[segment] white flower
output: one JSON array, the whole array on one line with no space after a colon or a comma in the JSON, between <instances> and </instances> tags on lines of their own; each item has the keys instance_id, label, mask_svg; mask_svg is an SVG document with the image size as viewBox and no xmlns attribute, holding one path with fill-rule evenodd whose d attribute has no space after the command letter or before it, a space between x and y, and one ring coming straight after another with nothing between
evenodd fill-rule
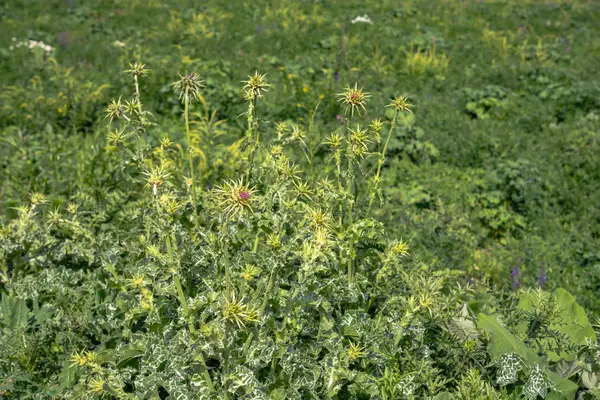
<instances>
[{"instance_id":1,"label":"white flower","mask_svg":"<svg viewBox=\"0 0 600 400\"><path fill-rule=\"evenodd\" d=\"M373 22L366 14L362 16L358 16L351 21L353 25L354 24L358 22L362 22L370 24L373 24Z\"/></svg>"},{"instance_id":2,"label":"white flower","mask_svg":"<svg viewBox=\"0 0 600 400\"><path fill-rule=\"evenodd\" d=\"M114 40L116 41L113 43L114 46L119 47L125 47L125 43L122 42L118 40Z\"/></svg>"}]
</instances>

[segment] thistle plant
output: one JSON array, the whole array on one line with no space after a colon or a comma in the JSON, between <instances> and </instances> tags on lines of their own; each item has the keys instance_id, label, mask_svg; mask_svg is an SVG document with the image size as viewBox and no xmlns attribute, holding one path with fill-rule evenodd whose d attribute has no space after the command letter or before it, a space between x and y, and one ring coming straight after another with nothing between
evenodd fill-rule
<instances>
[{"instance_id":1,"label":"thistle plant","mask_svg":"<svg viewBox=\"0 0 600 400\"><path fill-rule=\"evenodd\" d=\"M198 99L201 95L201 91L204 87L204 83L196 73L190 73L183 76L180 75L180 80L173 83L174 90L184 105L184 113L187 148L187 154L189 166L189 170L191 182L190 189L192 196L192 203L194 211L194 221L197 225L197 197L195 185L196 184L194 160L193 153L194 155L190 131L189 114L189 106L191 100Z\"/></svg>"},{"instance_id":2,"label":"thistle plant","mask_svg":"<svg viewBox=\"0 0 600 400\"><path fill-rule=\"evenodd\" d=\"M259 121L257 117L256 109L258 101L262 96L264 92L268 91L270 86L266 80L266 74L260 74L256 71L253 75L248 76L248 80L241 82L245 84L242 89L244 93L244 98L248 101L247 120L248 125L246 133L246 145L250 145L248 160L248 165L246 178L248 181L251 179L252 171L254 167L254 158L260 143L260 128ZM286 127L280 127L283 129Z\"/></svg>"},{"instance_id":3,"label":"thistle plant","mask_svg":"<svg viewBox=\"0 0 600 400\"><path fill-rule=\"evenodd\" d=\"M398 118L399 114L403 112L407 112L412 113L411 109L412 105L408 103L408 99L403 96L399 96L390 101L392 102L386 106L394 110L394 114L391 125L388 132L384 146L379 155L377 165L377 170L373 179L368 208L367 209L367 215L370 211L374 200L376 196L382 197L380 192L381 174L381 170L386 161L385 156L387 148ZM381 121L373 121L373 128L381 131Z\"/></svg>"},{"instance_id":4,"label":"thistle plant","mask_svg":"<svg viewBox=\"0 0 600 400\"><path fill-rule=\"evenodd\" d=\"M598 369L595 333L574 299L562 290L555 293L477 289L466 286L462 273L421 262L406 242L391 235L382 222L368 216L376 187L365 188L371 158L379 157L375 178L380 178L388 144L399 113L411 111L406 99L400 96L391 104L396 114L385 139L381 119L363 121L369 95L356 85L341 96L346 124L327 134L314 121L300 121L257 124L256 99L266 97L265 75L254 74L243 89L250 101L248 136L255 148L240 171L237 164L212 175L218 183L195 178L194 158L174 150L180 145L166 136L138 142L132 157L106 157L114 189L105 193L76 193L58 202L52 194L34 193L0 232L0 393L28 399L44 381L55 397L100 399L169 398L219 398L235 400L265 398L378 398L382 399L447 397L472 398L482 392L489 398L506 400L527 393L530 397L549 394L574 398L577 390L592 392L577 382L584 373L568 366L585 365L586 381L591 383ZM131 136L144 131L138 115L145 111L137 94L129 101L114 100L108 109L114 125L108 138L110 148L129 151ZM174 85L184 104L188 150L192 148L188 114L191 101L198 98L202 85L196 75L187 75ZM222 140L239 146L239 140L226 134L236 128L223 121ZM189 191L194 194L194 225L190 224ZM330 158L315 151L315 142L326 145ZM133 65L129 73L142 78L144 67ZM123 188L132 182L142 182L146 190ZM122 170L134 178L119 186ZM270 145L258 154L260 137ZM19 382L5 386L5 376ZM210 126L217 120L206 113Z\"/></svg>"}]
</instances>

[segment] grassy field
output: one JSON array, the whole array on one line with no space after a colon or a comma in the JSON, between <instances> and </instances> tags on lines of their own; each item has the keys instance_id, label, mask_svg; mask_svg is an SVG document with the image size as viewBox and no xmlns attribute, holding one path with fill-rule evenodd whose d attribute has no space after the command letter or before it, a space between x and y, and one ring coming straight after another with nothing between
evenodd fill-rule
<instances>
[{"instance_id":1,"label":"grassy field","mask_svg":"<svg viewBox=\"0 0 600 400\"><path fill-rule=\"evenodd\" d=\"M598 1L506 1L148 0L4 0L0 5L0 384L0 398L164 398L508 399L544 397L558 399L600 398L598 346L593 330L600 313L600 8ZM520 356L514 380L508 371L513 354Z\"/></svg>"}]
</instances>

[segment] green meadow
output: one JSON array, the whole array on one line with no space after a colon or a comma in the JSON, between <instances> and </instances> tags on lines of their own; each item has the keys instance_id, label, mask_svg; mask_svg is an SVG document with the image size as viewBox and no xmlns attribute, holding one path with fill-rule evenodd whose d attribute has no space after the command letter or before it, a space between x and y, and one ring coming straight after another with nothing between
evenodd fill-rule
<instances>
[{"instance_id":1,"label":"green meadow","mask_svg":"<svg viewBox=\"0 0 600 400\"><path fill-rule=\"evenodd\" d=\"M4 0L0 5L0 399L334 399L338 400L447 399L600 399L600 59L600 3L595 1L335 0L102 0Z\"/></svg>"}]
</instances>

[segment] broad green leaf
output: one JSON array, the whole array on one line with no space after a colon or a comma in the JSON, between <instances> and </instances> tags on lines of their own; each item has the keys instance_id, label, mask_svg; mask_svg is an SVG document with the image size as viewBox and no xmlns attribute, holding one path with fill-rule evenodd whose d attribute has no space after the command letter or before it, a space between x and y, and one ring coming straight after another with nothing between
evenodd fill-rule
<instances>
[{"instance_id":1,"label":"broad green leaf","mask_svg":"<svg viewBox=\"0 0 600 400\"><path fill-rule=\"evenodd\" d=\"M452 400L453 398L452 394L451 394L448 392L442 392L440 393L439 393L434 397L430 399L434 400Z\"/></svg>"},{"instance_id":2,"label":"broad green leaf","mask_svg":"<svg viewBox=\"0 0 600 400\"><path fill-rule=\"evenodd\" d=\"M7 328L13 330L27 326L29 310L26 304L26 300L17 298L10 297L3 293L0 305L0 317Z\"/></svg>"},{"instance_id":3,"label":"broad green leaf","mask_svg":"<svg viewBox=\"0 0 600 400\"><path fill-rule=\"evenodd\" d=\"M579 387L577 384L568 379L560 377L559 375L553 372L548 371L548 379L554 386L555 390L550 391L546 399L549 400L571 400L575 399L576 394Z\"/></svg>"},{"instance_id":4,"label":"broad green leaf","mask_svg":"<svg viewBox=\"0 0 600 400\"><path fill-rule=\"evenodd\" d=\"M478 319L478 328L490 334L491 336L490 352L493 359L498 359L501 355L509 353L515 353L530 362L538 362L538 356L521 341L498 322L495 316L488 316L484 314L479 314Z\"/></svg>"}]
</instances>

